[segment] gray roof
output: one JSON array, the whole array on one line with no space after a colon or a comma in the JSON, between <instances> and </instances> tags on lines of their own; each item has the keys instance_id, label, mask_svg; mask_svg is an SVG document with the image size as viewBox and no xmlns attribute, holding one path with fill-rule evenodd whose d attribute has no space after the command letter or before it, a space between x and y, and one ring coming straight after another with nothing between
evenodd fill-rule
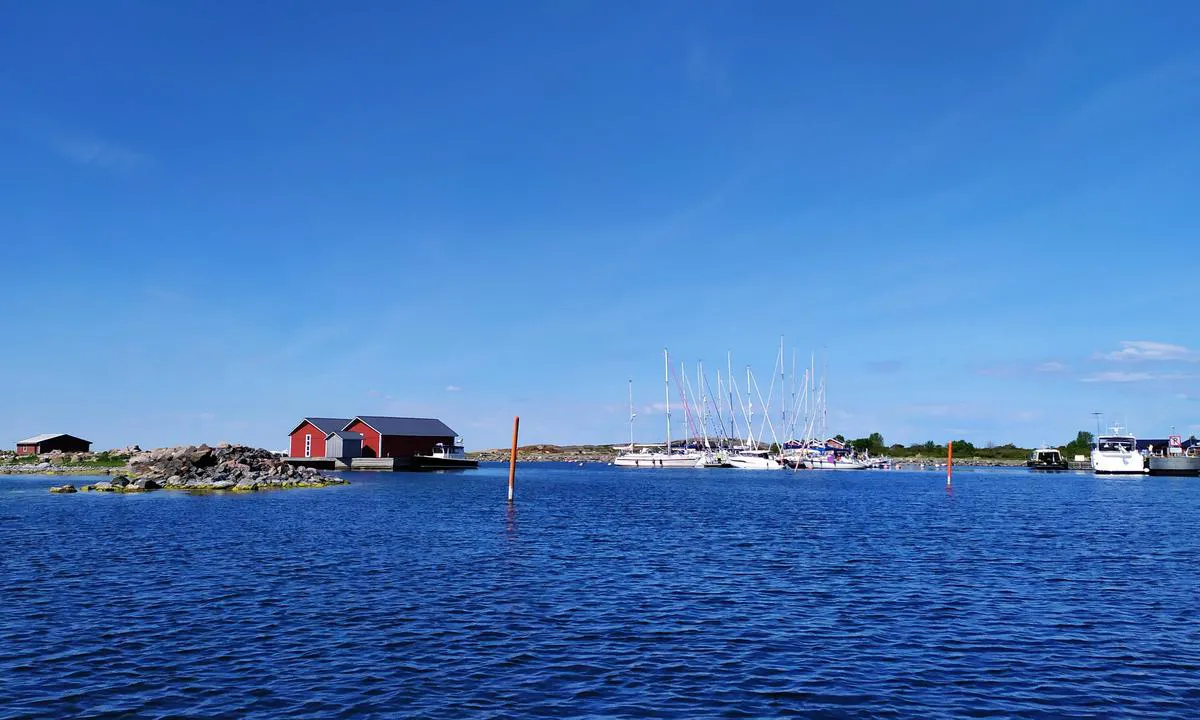
<instances>
[{"instance_id":1,"label":"gray roof","mask_svg":"<svg viewBox=\"0 0 1200 720\"><path fill-rule=\"evenodd\" d=\"M306 421L316 426L319 430L327 435L332 432L340 430L347 426L352 420L343 418L306 417L300 424L301 426Z\"/></svg>"},{"instance_id":2,"label":"gray roof","mask_svg":"<svg viewBox=\"0 0 1200 720\"><path fill-rule=\"evenodd\" d=\"M400 436L435 437L457 437L457 433L438 419L376 416L359 416L355 419L362 421L383 435ZM347 426L354 421L347 421Z\"/></svg>"},{"instance_id":3,"label":"gray roof","mask_svg":"<svg viewBox=\"0 0 1200 720\"><path fill-rule=\"evenodd\" d=\"M90 443L91 442L65 433L53 433L49 434L43 434L22 440L18 441L16 444L22 445L27 444L36 444L60 437L74 437L79 440Z\"/></svg>"},{"instance_id":4,"label":"gray roof","mask_svg":"<svg viewBox=\"0 0 1200 720\"><path fill-rule=\"evenodd\" d=\"M331 437L336 436L345 440L362 440L364 436L360 433L341 430L337 430L332 432L327 433L326 437L327 439Z\"/></svg>"}]
</instances>

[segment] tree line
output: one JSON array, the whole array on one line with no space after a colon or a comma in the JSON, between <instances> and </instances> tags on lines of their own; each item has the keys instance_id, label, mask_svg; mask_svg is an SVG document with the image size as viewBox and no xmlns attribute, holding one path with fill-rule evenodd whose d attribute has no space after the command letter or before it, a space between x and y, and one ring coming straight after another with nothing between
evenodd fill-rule
<instances>
[{"instance_id":1,"label":"tree line","mask_svg":"<svg viewBox=\"0 0 1200 720\"><path fill-rule=\"evenodd\" d=\"M888 455L894 458L913 457L946 457L948 446L930 441L908 445L897 444L887 445L881 433L875 432L866 437L849 440L849 445L859 452L868 452L874 456ZM968 440L953 440L954 454L960 457L970 457L986 459L1005 459L1014 460L1027 458L1033 449L1020 447L1011 443L1000 445L989 443L983 447L977 447ZM1089 455L1095 438L1092 433L1085 431L1078 431L1076 438L1058 447L1066 459L1070 459L1077 455ZM846 443L844 436L839 435L834 438Z\"/></svg>"}]
</instances>

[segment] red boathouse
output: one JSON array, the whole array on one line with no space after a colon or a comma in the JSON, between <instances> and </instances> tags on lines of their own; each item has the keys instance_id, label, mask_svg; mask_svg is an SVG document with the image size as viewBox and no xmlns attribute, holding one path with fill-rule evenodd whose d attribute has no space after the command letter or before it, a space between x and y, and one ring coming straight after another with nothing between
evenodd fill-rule
<instances>
[{"instance_id":1,"label":"red boathouse","mask_svg":"<svg viewBox=\"0 0 1200 720\"><path fill-rule=\"evenodd\" d=\"M363 457L402 458L431 454L438 442L448 447L454 444L457 434L438 419L373 416L359 416L348 422L344 429L362 434L362 453Z\"/></svg>"},{"instance_id":2,"label":"red boathouse","mask_svg":"<svg viewBox=\"0 0 1200 720\"><path fill-rule=\"evenodd\" d=\"M329 418L307 417L289 434L290 438L289 452L291 457L298 458L321 458L326 457L326 438L332 433L343 430L352 420L345 418Z\"/></svg>"}]
</instances>

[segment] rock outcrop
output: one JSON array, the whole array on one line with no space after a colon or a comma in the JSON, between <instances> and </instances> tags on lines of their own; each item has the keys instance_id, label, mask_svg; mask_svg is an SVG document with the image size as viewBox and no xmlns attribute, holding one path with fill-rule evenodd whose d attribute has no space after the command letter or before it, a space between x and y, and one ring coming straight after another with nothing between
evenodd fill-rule
<instances>
[{"instance_id":1,"label":"rock outcrop","mask_svg":"<svg viewBox=\"0 0 1200 720\"><path fill-rule=\"evenodd\" d=\"M316 487L348 483L342 479L325 475L314 469L290 465L270 451L242 446L225 446L214 448L202 445L156 449L136 454L129 461L129 475L116 475L110 480L83 487L84 491L107 492L141 492L160 489L179 489L196 491L223 490L242 492L279 488Z\"/></svg>"}]
</instances>

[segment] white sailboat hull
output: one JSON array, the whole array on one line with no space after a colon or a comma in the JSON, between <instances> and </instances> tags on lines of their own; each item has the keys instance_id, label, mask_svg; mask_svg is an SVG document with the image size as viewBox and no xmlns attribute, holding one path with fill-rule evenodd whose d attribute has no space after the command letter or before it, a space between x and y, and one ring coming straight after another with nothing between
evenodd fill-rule
<instances>
[{"instance_id":1,"label":"white sailboat hull","mask_svg":"<svg viewBox=\"0 0 1200 720\"><path fill-rule=\"evenodd\" d=\"M783 458L790 467L823 470L864 470L872 467L867 463L856 459L843 456L835 457L813 454L806 455L788 455Z\"/></svg>"},{"instance_id":2,"label":"white sailboat hull","mask_svg":"<svg viewBox=\"0 0 1200 720\"><path fill-rule=\"evenodd\" d=\"M825 458L810 458L806 461L810 469L825 470L864 470L868 467L865 463L851 458L837 458L833 459Z\"/></svg>"},{"instance_id":3,"label":"white sailboat hull","mask_svg":"<svg viewBox=\"0 0 1200 720\"><path fill-rule=\"evenodd\" d=\"M696 468L705 466L705 457L698 453L673 454L657 453L627 453L616 457L613 464L619 467L644 468Z\"/></svg>"},{"instance_id":4,"label":"white sailboat hull","mask_svg":"<svg viewBox=\"0 0 1200 720\"><path fill-rule=\"evenodd\" d=\"M727 457L725 461L728 465L736 469L751 470L777 470L782 469L782 465L777 461L768 457L749 455L740 455L734 454Z\"/></svg>"}]
</instances>

